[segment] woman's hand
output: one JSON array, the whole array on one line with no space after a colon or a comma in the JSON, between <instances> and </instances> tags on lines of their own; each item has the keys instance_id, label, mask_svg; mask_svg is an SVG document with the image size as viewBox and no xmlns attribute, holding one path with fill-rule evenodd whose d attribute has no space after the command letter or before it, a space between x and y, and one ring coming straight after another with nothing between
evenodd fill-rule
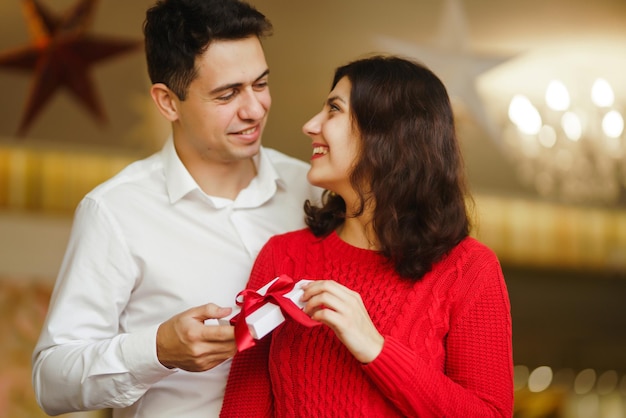
<instances>
[{"instance_id":1,"label":"woman's hand","mask_svg":"<svg viewBox=\"0 0 626 418\"><path fill-rule=\"evenodd\" d=\"M304 291L302 299L306 304L304 310L311 318L329 326L340 340L360 363L368 363L374 360L380 353L383 347L384 339L374 326L359 294L332 280L316 280L303 287Z\"/></svg>"}]
</instances>

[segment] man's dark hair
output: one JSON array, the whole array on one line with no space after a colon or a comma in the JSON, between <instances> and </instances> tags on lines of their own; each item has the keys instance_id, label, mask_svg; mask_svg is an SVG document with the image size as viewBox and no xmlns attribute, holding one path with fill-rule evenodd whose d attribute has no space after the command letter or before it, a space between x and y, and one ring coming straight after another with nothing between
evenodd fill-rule
<instances>
[{"instance_id":1,"label":"man's dark hair","mask_svg":"<svg viewBox=\"0 0 626 418\"><path fill-rule=\"evenodd\" d=\"M240 0L160 0L147 11L143 28L145 39L145 47L148 71L152 83L163 83L177 95L180 100L185 100L188 87L197 75L195 61L198 56L203 54L212 42L218 40L237 40L255 36L260 39L271 34L273 25L266 17L252 6Z\"/></svg>"}]
</instances>

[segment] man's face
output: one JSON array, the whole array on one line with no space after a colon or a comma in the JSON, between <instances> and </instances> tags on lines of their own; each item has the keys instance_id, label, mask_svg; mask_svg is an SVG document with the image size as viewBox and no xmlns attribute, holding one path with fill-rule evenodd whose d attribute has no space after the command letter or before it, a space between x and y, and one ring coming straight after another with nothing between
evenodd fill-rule
<instances>
[{"instance_id":1,"label":"man's face","mask_svg":"<svg viewBox=\"0 0 626 418\"><path fill-rule=\"evenodd\" d=\"M218 163L229 163L249 158L258 153L271 102L268 81L269 72L262 47L257 37L251 37L239 40L213 41L203 55L196 58L197 77L190 83L186 100L180 101L176 96L174 99L177 112L177 119L174 124L174 140L181 159L195 158Z\"/></svg>"}]
</instances>

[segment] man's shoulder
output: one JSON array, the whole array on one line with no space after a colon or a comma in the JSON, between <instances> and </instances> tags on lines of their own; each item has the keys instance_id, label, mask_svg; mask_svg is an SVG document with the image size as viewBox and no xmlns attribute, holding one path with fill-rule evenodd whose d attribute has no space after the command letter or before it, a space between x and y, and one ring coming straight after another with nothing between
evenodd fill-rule
<instances>
[{"instance_id":1,"label":"man's shoulder","mask_svg":"<svg viewBox=\"0 0 626 418\"><path fill-rule=\"evenodd\" d=\"M86 197L97 200L110 193L120 189L124 189L140 183L148 181L156 170L162 170L162 160L158 152L145 158L134 161L129 164L116 174L97 186L88 193Z\"/></svg>"}]
</instances>

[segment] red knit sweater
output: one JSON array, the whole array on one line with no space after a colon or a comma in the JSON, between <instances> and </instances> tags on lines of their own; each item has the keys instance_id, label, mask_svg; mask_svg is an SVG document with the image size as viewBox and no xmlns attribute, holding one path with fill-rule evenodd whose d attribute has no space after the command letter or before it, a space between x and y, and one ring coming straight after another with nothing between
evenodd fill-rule
<instances>
[{"instance_id":1,"label":"red knit sweater","mask_svg":"<svg viewBox=\"0 0 626 418\"><path fill-rule=\"evenodd\" d=\"M512 340L509 298L499 263L493 252L472 238L466 238L418 282L401 279L383 257L375 252L350 246L333 233L325 239L315 238L308 229L273 237L260 252L247 287L257 289L278 275L287 274L294 278L332 279L359 293L376 327L385 339L381 354L369 364L360 364L335 336L331 329L324 325L307 328L289 319L251 348L237 354L233 361L222 410L221 417L401 417L511 417L513 406Z\"/></svg>"}]
</instances>

